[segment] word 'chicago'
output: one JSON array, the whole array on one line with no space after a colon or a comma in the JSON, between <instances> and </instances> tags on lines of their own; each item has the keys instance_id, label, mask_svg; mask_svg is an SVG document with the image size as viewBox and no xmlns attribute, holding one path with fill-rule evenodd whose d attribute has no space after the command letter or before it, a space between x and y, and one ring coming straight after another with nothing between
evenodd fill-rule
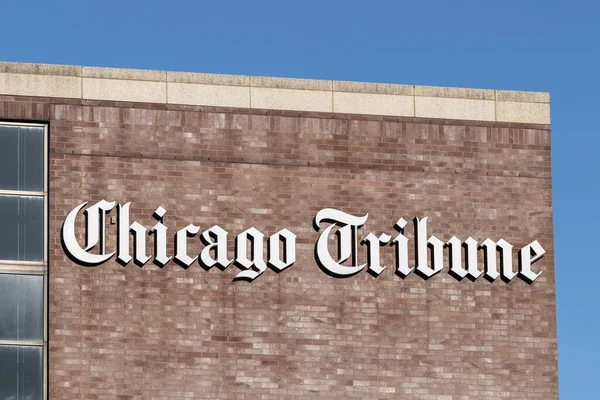
<instances>
[{"instance_id":1,"label":"word 'chicago'","mask_svg":"<svg viewBox=\"0 0 600 400\"><path fill-rule=\"evenodd\" d=\"M315 259L322 270L331 276L340 278L352 276L366 269L375 278L387 268L381 263L380 248L387 245L395 247L395 273L403 278L414 272L426 280L443 270L445 252L448 257L449 273L457 279L467 278L473 281L483 275L486 280L493 281L499 277L507 283L517 276L531 284L542 274L533 272L532 264L544 255L545 251L536 239L518 251L518 271L513 268L513 246L503 239L496 241L487 238L481 243L470 237L463 241L454 236L445 242L432 235L428 237L428 218L414 218L414 232L415 260L409 260L409 239L404 235L407 222L401 217L395 224L396 236L369 233L359 242L358 237L359 229L367 222L368 214L358 217L329 207L318 212L314 220L315 229L320 232L315 247ZM150 260L146 247L146 235L154 236L154 263L162 267L173 260L186 269L197 261L206 268L216 267L226 269L232 262L241 270L234 279L253 281L270 267L276 272L280 272L292 266L296 260L296 235L287 229L282 229L266 238L267 260L264 259L265 235L252 226L235 237L234 259L228 259L227 231L216 225L202 232L199 237L205 246L199 255L189 255L187 251L187 241L200 233L200 227L190 224L175 233L174 255L167 255L167 226L163 224L166 211L163 207L158 207L153 215L157 222L150 230L135 221L130 223L130 203L116 205L117 213L117 250L107 254L105 247L105 221L107 214L115 208L115 203L103 200L85 209L85 247L80 246L75 233L77 215L88 203L81 203L70 212L64 222L62 230L62 241L64 249L71 259L84 266L97 266L107 261L116 254L116 260L123 266L133 261L141 267ZM329 241L334 232L338 247L337 256L330 253ZM359 265L357 254L363 247L367 254L367 262ZM480 266L477 259L480 249L483 253L484 264ZM133 256L130 247L130 235L133 235ZM90 253L97 245L99 250Z\"/></svg>"}]
</instances>

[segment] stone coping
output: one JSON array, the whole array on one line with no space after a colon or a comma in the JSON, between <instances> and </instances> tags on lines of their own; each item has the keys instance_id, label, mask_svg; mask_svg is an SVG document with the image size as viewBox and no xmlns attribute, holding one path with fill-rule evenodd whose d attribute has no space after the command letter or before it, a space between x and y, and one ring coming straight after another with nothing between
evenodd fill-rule
<instances>
[{"instance_id":1,"label":"stone coping","mask_svg":"<svg viewBox=\"0 0 600 400\"><path fill-rule=\"evenodd\" d=\"M550 124L550 97L548 93L389 84L217 74L212 74L60 65L0 62L0 94L9 95L51 97L114 101L280 110L427 118L538 124Z\"/></svg>"}]
</instances>

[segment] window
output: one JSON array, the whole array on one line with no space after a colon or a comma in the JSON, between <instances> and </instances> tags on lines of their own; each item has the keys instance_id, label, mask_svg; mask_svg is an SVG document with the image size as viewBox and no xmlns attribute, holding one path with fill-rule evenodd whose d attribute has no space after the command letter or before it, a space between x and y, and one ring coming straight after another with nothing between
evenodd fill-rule
<instances>
[{"instance_id":1,"label":"window","mask_svg":"<svg viewBox=\"0 0 600 400\"><path fill-rule=\"evenodd\" d=\"M47 374L47 231L47 126L39 124L0 122L0 219L2 226L0 230L0 399L31 400L43 400L47 398L46 386Z\"/></svg>"}]
</instances>

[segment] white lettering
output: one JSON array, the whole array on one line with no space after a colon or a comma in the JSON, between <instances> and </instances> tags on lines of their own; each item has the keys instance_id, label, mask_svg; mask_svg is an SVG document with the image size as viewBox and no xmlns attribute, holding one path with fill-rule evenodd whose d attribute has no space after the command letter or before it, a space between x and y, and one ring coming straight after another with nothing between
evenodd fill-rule
<instances>
[{"instance_id":1,"label":"white lettering","mask_svg":"<svg viewBox=\"0 0 600 400\"><path fill-rule=\"evenodd\" d=\"M315 219L315 225L319 228L324 221L333 223L323 231L318 239L316 246L316 258L322 269L326 272L336 277L348 277L354 275L362 270L367 264L357 265L357 230L368 220L368 213L362 217L354 216L338 210L332 209L324 209L319 211ZM329 252L328 245L329 236L332 230L336 226L340 227L337 232L338 239L339 257L338 261L335 261ZM352 265L348 266L342 265L350 256L352 254Z\"/></svg>"}]
</instances>

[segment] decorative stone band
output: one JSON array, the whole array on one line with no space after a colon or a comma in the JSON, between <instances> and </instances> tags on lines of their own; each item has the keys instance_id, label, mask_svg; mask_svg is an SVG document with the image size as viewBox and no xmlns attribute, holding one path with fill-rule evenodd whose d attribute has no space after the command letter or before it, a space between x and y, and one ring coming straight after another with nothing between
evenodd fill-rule
<instances>
[{"instance_id":1,"label":"decorative stone band","mask_svg":"<svg viewBox=\"0 0 600 400\"><path fill-rule=\"evenodd\" d=\"M55 65L0 62L0 95L11 95L68 98L95 100L206 106L353 114L518 123L550 125L549 93L527 92L388 84L229 75Z\"/></svg>"}]
</instances>

